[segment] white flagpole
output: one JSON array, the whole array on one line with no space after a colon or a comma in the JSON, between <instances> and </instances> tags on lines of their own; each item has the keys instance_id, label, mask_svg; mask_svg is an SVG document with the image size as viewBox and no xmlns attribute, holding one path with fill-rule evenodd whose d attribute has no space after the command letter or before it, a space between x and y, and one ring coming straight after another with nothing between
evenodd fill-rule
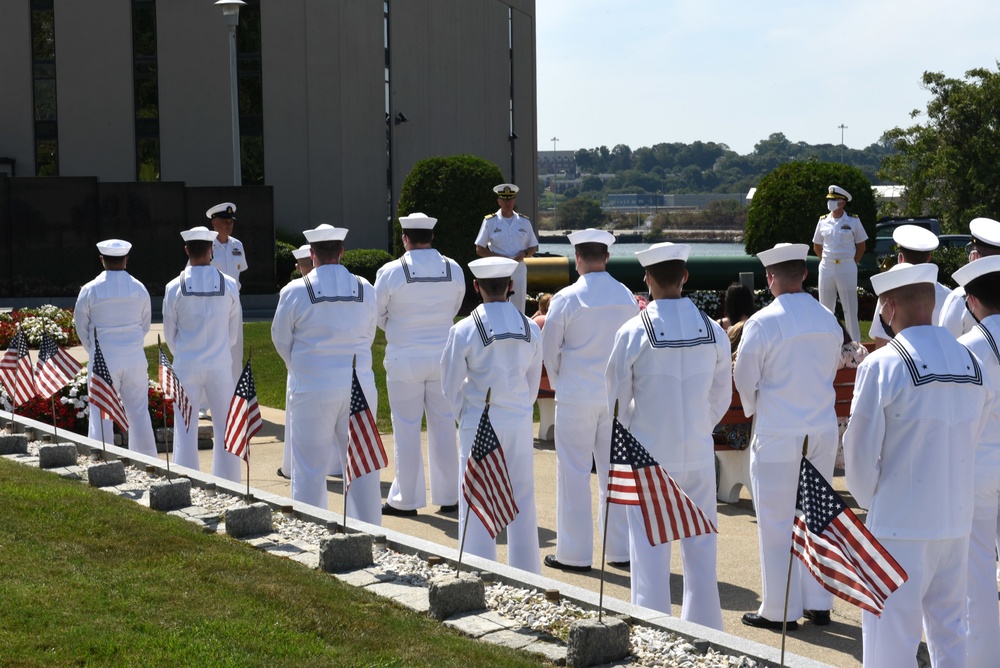
<instances>
[{"instance_id":1,"label":"white flagpole","mask_svg":"<svg viewBox=\"0 0 1000 668\"><path fill-rule=\"evenodd\" d=\"M783 668L785 664L784 661L787 632L787 617L790 592L791 575L794 557L794 550L790 550L789 563L786 585L786 589L782 622L782 629L781 646L780 663ZM808 434L804 439L802 451L802 457L805 458L808 450Z\"/></svg>"}]
</instances>

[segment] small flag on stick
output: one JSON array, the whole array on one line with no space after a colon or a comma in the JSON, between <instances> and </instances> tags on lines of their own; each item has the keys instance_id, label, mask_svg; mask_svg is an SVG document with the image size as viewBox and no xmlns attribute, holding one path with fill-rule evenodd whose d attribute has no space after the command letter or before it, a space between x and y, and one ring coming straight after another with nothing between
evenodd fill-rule
<instances>
[{"instance_id":1,"label":"small flag on stick","mask_svg":"<svg viewBox=\"0 0 1000 668\"><path fill-rule=\"evenodd\" d=\"M351 405L349 419L349 442L345 472L345 486L349 486L352 480L387 466L388 459L373 416L356 373L356 370L352 369Z\"/></svg>"},{"instance_id":2,"label":"small flag on stick","mask_svg":"<svg viewBox=\"0 0 1000 668\"><path fill-rule=\"evenodd\" d=\"M247 362L237 384L236 389L227 414L224 440L227 451L243 459L249 463L249 440L263 427L251 366L252 357Z\"/></svg>"},{"instance_id":3,"label":"small flag on stick","mask_svg":"<svg viewBox=\"0 0 1000 668\"><path fill-rule=\"evenodd\" d=\"M47 398L59 392L74 379L78 372L82 369L82 365L60 346L46 333L43 337L39 352L38 362L35 371L35 383L40 396Z\"/></svg>"},{"instance_id":4,"label":"small flag on stick","mask_svg":"<svg viewBox=\"0 0 1000 668\"><path fill-rule=\"evenodd\" d=\"M469 506L478 516L493 539L515 518L519 511L515 502L513 491L502 447L489 419L489 404L487 404L481 417L464 475L463 494Z\"/></svg>"},{"instance_id":5,"label":"small flag on stick","mask_svg":"<svg viewBox=\"0 0 1000 668\"><path fill-rule=\"evenodd\" d=\"M95 339L95 349L94 358L91 363L89 395L91 404L99 408L103 419L109 419L116 423L123 432L128 430L128 423L123 405L114 387L110 372L105 361L99 342Z\"/></svg>"},{"instance_id":6,"label":"small flag on stick","mask_svg":"<svg viewBox=\"0 0 1000 668\"><path fill-rule=\"evenodd\" d=\"M670 541L710 533L717 533L717 528L635 438L618 420L614 417L611 451L608 497L609 503L640 506L649 543L654 546Z\"/></svg>"},{"instance_id":7,"label":"small flag on stick","mask_svg":"<svg viewBox=\"0 0 1000 668\"><path fill-rule=\"evenodd\" d=\"M800 469L792 542L792 550L803 562L822 586L835 595L878 616L883 611L885 599L909 578L904 570L867 529L811 463L803 457Z\"/></svg>"},{"instance_id":8,"label":"small flag on stick","mask_svg":"<svg viewBox=\"0 0 1000 668\"><path fill-rule=\"evenodd\" d=\"M159 380L165 401L175 402L187 429L190 429L193 408L184 389L174 371L162 348L159 348Z\"/></svg>"},{"instance_id":9,"label":"small flag on stick","mask_svg":"<svg viewBox=\"0 0 1000 668\"><path fill-rule=\"evenodd\" d=\"M23 330L19 327L8 348L0 361L0 379L7 390L14 407L22 405L37 395L33 377L32 366L28 346L27 338Z\"/></svg>"}]
</instances>

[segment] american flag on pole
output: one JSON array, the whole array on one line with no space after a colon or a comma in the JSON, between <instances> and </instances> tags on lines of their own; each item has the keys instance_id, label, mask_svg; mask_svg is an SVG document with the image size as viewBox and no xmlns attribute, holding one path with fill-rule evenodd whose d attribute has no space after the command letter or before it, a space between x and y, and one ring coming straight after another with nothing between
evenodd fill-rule
<instances>
[{"instance_id":1,"label":"american flag on pole","mask_svg":"<svg viewBox=\"0 0 1000 668\"><path fill-rule=\"evenodd\" d=\"M352 480L387 466L388 462L386 453L379 434L375 420L358 379L356 370L352 369L352 378L351 401L349 420L349 441L347 457L347 465L344 473L345 485L349 485Z\"/></svg>"},{"instance_id":2,"label":"american flag on pole","mask_svg":"<svg viewBox=\"0 0 1000 668\"><path fill-rule=\"evenodd\" d=\"M249 439L262 428L263 424L258 403L251 365L251 359L248 360L237 384L227 415L224 439L225 450L249 462Z\"/></svg>"},{"instance_id":3,"label":"american flag on pole","mask_svg":"<svg viewBox=\"0 0 1000 668\"><path fill-rule=\"evenodd\" d=\"M165 401L175 402L188 431L190 428L193 409L186 393L163 350L159 347L159 381Z\"/></svg>"},{"instance_id":4,"label":"american flag on pole","mask_svg":"<svg viewBox=\"0 0 1000 668\"><path fill-rule=\"evenodd\" d=\"M478 516L493 539L515 518L519 511L516 504L502 447L489 419L489 406L487 403L480 420L464 476L463 494L469 506Z\"/></svg>"},{"instance_id":5,"label":"american flag on pole","mask_svg":"<svg viewBox=\"0 0 1000 668\"><path fill-rule=\"evenodd\" d=\"M805 564L825 589L851 603L880 617L885 599L909 577L903 569L867 529L811 463L803 457L800 471L791 549Z\"/></svg>"},{"instance_id":6,"label":"american flag on pole","mask_svg":"<svg viewBox=\"0 0 1000 668\"><path fill-rule=\"evenodd\" d=\"M35 372L35 383L40 395L46 398L50 397L58 392L70 382L82 368L81 364L62 348L46 333L43 337L40 347L38 360Z\"/></svg>"},{"instance_id":7,"label":"american flag on pole","mask_svg":"<svg viewBox=\"0 0 1000 668\"><path fill-rule=\"evenodd\" d=\"M7 350L0 361L0 379L7 390L14 407L20 406L33 398L37 395L33 377L31 361L28 348L27 338L23 330L19 327Z\"/></svg>"},{"instance_id":8,"label":"american flag on pole","mask_svg":"<svg viewBox=\"0 0 1000 668\"><path fill-rule=\"evenodd\" d=\"M666 471L615 417L613 421L608 497L609 503L640 506L649 543L654 546L670 541L710 533L717 533L717 528L674 481Z\"/></svg>"},{"instance_id":9,"label":"american flag on pole","mask_svg":"<svg viewBox=\"0 0 1000 668\"><path fill-rule=\"evenodd\" d=\"M123 406L113 385L111 375L98 342L95 337L95 352L90 368L90 380L89 395L90 403L99 408L103 419L112 419L123 432L128 430L128 423Z\"/></svg>"}]
</instances>

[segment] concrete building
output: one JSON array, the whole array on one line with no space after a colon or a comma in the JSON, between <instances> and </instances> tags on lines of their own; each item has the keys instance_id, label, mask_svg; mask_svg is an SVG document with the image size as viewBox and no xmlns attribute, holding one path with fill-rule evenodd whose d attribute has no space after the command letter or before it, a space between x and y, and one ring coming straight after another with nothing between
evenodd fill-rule
<instances>
[{"instance_id":1,"label":"concrete building","mask_svg":"<svg viewBox=\"0 0 1000 668\"><path fill-rule=\"evenodd\" d=\"M247 0L238 27L242 184L272 187L275 227L289 235L325 221L350 227L352 247L389 248L391 222L401 186L414 163L423 158L468 153L490 160L521 187L520 210L534 219L536 164L535 0ZM2 0L0 16L0 172L16 176L96 177L102 182L161 181L202 188L234 185L228 36L220 8L206 0Z\"/></svg>"}]
</instances>

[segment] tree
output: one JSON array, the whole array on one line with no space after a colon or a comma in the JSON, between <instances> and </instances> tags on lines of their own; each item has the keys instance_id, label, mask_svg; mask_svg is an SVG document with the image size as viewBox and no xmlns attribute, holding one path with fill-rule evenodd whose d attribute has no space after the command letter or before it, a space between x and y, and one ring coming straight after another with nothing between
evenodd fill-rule
<instances>
[{"instance_id":1,"label":"tree","mask_svg":"<svg viewBox=\"0 0 1000 668\"><path fill-rule=\"evenodd\" d=\"M979 216L996 217L1000 212L1000 134L1000 60L996 71L979 68L967 71L963 80L946 77L943 73L924 72L921 85L933 95L927 105L927 122L904 129L898 127L886 132L881 140L897 152L884 157L879 175L890 183L897 183L906 186L906 197L902 209L903 215L918 216L937 215L948 232L967 232L970 220ZM920 111L914 110L910 117L919 117Z\"/></svg>"},{"instance_id":2,"label":"tree","mask_svg":"<svg viewBox=\"0 0 1000 668\"><path fill-rule=\"evenodd\" d=\"M561 229L582 229L601 226L605 223L604 216L599 201L586 198L578 197L567 201L558 208L558 223Z\"/></svg>"},{"instance_id":3,"label":"tree","mask_svg":"<svg viewBox=\"0 0 1000 668\"><path fill-rule=\"evenodd\" d=\"M876 205L871 183L859 169L838 163L824 162L792 162L780 166L761 180L748 210L745 242L746 254L754 255L781 242L805 243L810 245L819 216L826 214L825 197L830 184L839 185L852 194L853 199L847 206L847 212L860 217L869 238L873 238L876 219Z\"/></svg>"}]
</instances>

